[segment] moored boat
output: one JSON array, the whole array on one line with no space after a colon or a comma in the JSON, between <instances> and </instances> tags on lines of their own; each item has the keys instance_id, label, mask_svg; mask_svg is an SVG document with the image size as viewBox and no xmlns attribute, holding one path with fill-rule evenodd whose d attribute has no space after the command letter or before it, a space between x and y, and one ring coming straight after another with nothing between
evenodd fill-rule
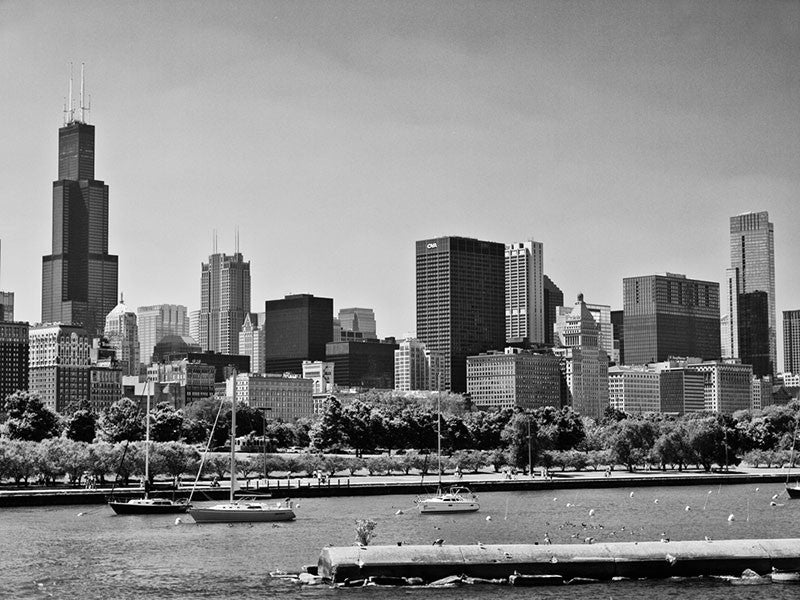
<instances>
[{"instance_id":1,"label":"moored boat","mask_svg":"<svg viewBox=\"0 0 800 600\"><path fill-rule=\"evenodd\" d=\"M418 507L420 513L442 513L473 512L478 511L480 507L476 497L468 488L454 486L447 489L439 489L435 495L426 498L422 498L417 501Z\"/></svg>"}]
</instances>

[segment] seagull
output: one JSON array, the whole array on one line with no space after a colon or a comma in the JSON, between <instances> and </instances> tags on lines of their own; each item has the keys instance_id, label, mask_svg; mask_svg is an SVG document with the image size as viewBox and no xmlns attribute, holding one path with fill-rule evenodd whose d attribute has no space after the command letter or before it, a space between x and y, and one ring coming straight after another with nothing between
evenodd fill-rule
<instances>
[{"instance_id":1,"label":"seagull","mask_svg":"<svg viewBox=\"0 0 800 600\"><path fill-rule=\"evenodd\" d=\"M704 536L705 541L709 542L713 540L708 536Z\"/></svg>"},{"instance_id":2,"label":"seagull","mask_svg":"<svg viewBox=\"0 0 800 600\"><path fill-rule=\"evenodd\" d=\"M668 553L665 557L671 566L676 564L675 563L677 562L677 558L674 556Z\"/></svg>"},{"instance_id":3,"label":"seagull","mask_svg":"<svg viewBox=\"0 0 800 600\"><path fill-rule=\"evenodd\" d=\"M77 515L75 516L81 517L79 516L84 516L86 513L82 511L82 512L77 513Z\"/></svg>"},{"instance_id":4,"label":"seagull","mask_svg":"<svg viewBox=\"0 0 800 600\"><path fill-rule=\"evenodd\" d=\"M668 543L670 541L665 532L662 532L660 541L664 543Z\"/></svg>"},{"instance_id":5,"label":"seagull","mask_svg":"<svg viewBox=\"0 0 800 600\"><path fill-rule=\"evenodd\" d=\"M402 509L398 509L395 514L398 515L403 515L404 513Z\"/></svg>"},{"instance_id":6,"label":"seagull","mask_svg":"<svg viewBox=\"0 0 800 600\"><path fill-rule=\"evenodd\" d=\"M444 539L440 538L436 540L435 540L432 545L437 546L442 546L444 542Z\"/></svg>"},{"instance_id":7,"label":"seagull","mask_svg":"<svg viewBox=\"0 0 800 600\"><path fill-rule=\"evenodd\" d=\"M402 541L398 541L397 544L397 546L402 546L403 542Z\"/></svg>"},{"instance_id":8,"label":"seagull","mask_svg":"<svg viewBox=\"0 0 800 600\"><path fill-rule=\"evenodd\" d=\"M180 517L177 517L175 520L175 525L178 525L182 523L182 521Z\"/></svg>"}]
</instances>

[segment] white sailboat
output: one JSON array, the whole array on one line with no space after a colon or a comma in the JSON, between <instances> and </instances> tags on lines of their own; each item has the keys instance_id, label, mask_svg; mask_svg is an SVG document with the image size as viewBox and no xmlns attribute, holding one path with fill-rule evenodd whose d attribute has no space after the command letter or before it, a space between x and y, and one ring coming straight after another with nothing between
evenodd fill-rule
<instances>
[{"instance_id":1,"label":"white sailboat","mask_svg":"<svg viewBox=\"0 0 800 600\"><path fill-rule=\"evenodd\" d=\"M186 512L190 504L184 499L173 500L164 498L150 496L149 458L150 442L150 411L151 397L149 383L147 381L146 388L147 397L146 410L145 468L144 479L144 496L125 500L114 500L113 496L109 499L108 504L116 514L123 515L134 514L138 515L157 514L173 514Z\"/></svg>"},{"instance_id":2,"label":"white sailboat","mask_svg":"<svg viewBox=\"0 0 800 600\"><path fill-rule=\"evenodd\" d=\"M417 499L417 504L420 514L474 512L479 510L480 506L475 495L467 488L463 486L452 486L446 489L442 488L441 440L441 401L440 392L437 396L437 450L438 472L438 485L436 494L431 496Z\"/></svg>"},{"instance_id":3,"label":"white sailboat","mask_svg":"<svg viewBox=\"0 0 800 600\"><path fill-rule=\"evenodd\" d=\"M231 439L230 469L231 477L229 502L206 507L191 506L189 513L197 523L269 522L274 521L290 521L296 518L291 500L270 504L254 499L242 498L237 501L234 497L236 486L236 465L235 461L236 443L236 387L237 373L234 369L232 386Z\"/></svg>"}]
</instances>

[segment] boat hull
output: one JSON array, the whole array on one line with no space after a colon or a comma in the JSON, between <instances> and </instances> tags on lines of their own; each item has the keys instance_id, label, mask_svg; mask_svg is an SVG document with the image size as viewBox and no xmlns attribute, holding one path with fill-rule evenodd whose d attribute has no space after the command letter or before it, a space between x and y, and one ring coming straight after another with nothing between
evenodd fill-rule
<instances>
[{"instance_id":1,"label":"boat hull","mask_svg":"<svg viewBox=\"0 0 800 600\"><path fill-rule=\"evenodd\" d=\"M791 486L787 485L786 490L789 497L795 499L800 499L800 485Z\"/></svg>"},{"instance_id":2,"label":"boat hull","mask_svg":"<svg viewBox=\"0 0 800 600\"><path fill-rule=\"evenodd\" d=\"M440 513L456 513L475 512L479 510L480 506L477 502L469 501L445 501L433 500L423 500L418 503L419 512L423 514Z\"/></svg>"},{"instance_id":3,"label":"boat hull","mask_svg":"<svg viewBox=\"0 0 800 600\"><path fill-rule=\"evenodd\" d=\"M121 515L178 514L187 512L190 506L187 502L178 502L167 504L151 504L139 502L125 501L109 501L108 504L116 514Z\"/></svg>"},{"instance_id":4,"label":"boat hull","mask_svg":"<svg viewBox=\"0 0 800 600\"><path fill-rule=\"evenodd\" d=\"M206 508L192 508L189 513L197 523L231 523L244 522L248 523L259 522L291 521L295 520L296 516L293 510L287 507L275 507L256 509L241 507L222 507L208 507Z\"/></svg>"}]
</instances>

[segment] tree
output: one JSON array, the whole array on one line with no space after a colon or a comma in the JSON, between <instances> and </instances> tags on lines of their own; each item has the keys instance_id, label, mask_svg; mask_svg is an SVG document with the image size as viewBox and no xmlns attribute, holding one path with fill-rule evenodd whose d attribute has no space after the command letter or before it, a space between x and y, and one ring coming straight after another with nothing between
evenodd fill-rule
<instances>
[{"instance_id":1,"label":"tree","mask_svg":"<svg viewBox=\"0 0 800 600\"><path fill-rule=\"evenodd\" d=\"M633 471L636 465L643 464L655 442L657 427L653 422L645 420L628 418L614 423L609 427L607 444L611 451L611 458L618 464L625 465L629 471Z\"/></svg>"},{"instance_id":2,"label":"tree","mask_svg":"<svg viewBox=\"0 0 800 600\"><path fill-rule=\"evenodd\" d=\"M145 426L137 403L129 398L122 398L114 403L101 414L97 424L98 430L98 437L103 441L114 443L125 441L138 441L143 439Z\"/></svg>"},{"instance_id":3,"label":"tree","mask_svg":"<svg viewBox=\"0 0 800 600\"><path fill-rule=\"evenodd\" d=\"M663 471L667 464L677 465L679 471L688 465L696 462L696 455L691 444L690 434L684 423L666 422L661 427L660 434L653 446L651 453L655 462L659 463Z\"/></svg>"},{"instance_id":4,"label":"tree","mask_svg":"<svg viewBox=\"0 0 800 600\"><path fill-rule=\"evenodd\" d=\"M535 464L540 450L538 432L538 423L529 413L518 411L509 422L503 432L502 437L505 445L508 449L508 454L511 464L520 468L529 466L529 454L531 459L531 463Z\"/></svg>"},{"instance_id":5,"label":"tree","mask_svg":"<svg viewBox=\"0 0 800 600\"><path fill-rule=\"evenodd\" d=\"M311 444L314 449L320 451L340 447L344 440L345 435L343 425L343 417L341 404L337 398L330 396L326 401L322 416L312 428L310 432Z\"/></svg>"},{"instance_id":6,"label":"tree","mask_svg":"<svg viewBox=\"0 0 800 600\"><path fill-rule=\"evenodd\" d=\"M76 441L90 443L95 439L97 420L97 416L88 408L79 408L72 413L66 420L64 435L69 439Z\"/></svg>"},{"instance_id":7,"label":"tree","mask_svg":"<svg viewBox=\"0 0 800 600\"><path fill-rule=\"evenodd\" d=\"M58 436L60 432L60 424L58 416L42 404L41 400L34 394L23 391L18 391L4 399L1 411L6 415L6 419L0 428L0 432L9 439L33 441L39 442L46 438Z\"/></svg>"},{"instance_id":8,"label":"tree","mask_svg":"<svg viewBox=\"0 0 800 600\"><path fill-rule=\"evenodd\" d=\"M179 440L183 431L184 417L182 411L176 410L167 402L160 402L150 416L151 421L150 440L157 442L170 442Z\"/></svg>"}]
</instances>

